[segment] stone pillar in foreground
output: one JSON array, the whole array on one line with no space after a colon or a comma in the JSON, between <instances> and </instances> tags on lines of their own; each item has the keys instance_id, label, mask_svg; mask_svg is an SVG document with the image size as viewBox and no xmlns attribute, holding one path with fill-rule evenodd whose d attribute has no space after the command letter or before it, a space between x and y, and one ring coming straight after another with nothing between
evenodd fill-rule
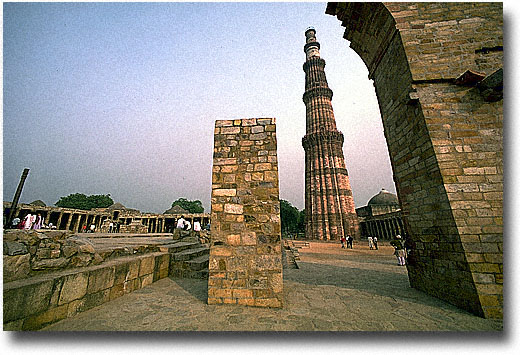
<instances>
[{"instance_id":1,"label":"stone pillar in foreground","mask_svg":"<svg viewBox=\"0 0 520 355\"><path fill-rule=\"evenodd\" d=\"M265 307L282 307L283 297L283 284L281 250L281 231L277 158L276 127L274 118L254 118L238 120L216 120L212 182L211 215L211 241L209 265L208 294L208 304L234 304Z\"/></svg>"}]
</instances>

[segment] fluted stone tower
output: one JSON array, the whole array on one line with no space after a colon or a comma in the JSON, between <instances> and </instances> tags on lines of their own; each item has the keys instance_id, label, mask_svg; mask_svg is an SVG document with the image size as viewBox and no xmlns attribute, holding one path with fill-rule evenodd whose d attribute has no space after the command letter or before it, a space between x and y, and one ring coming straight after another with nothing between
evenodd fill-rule
<instances>
[{"instance_id":1,"label":"fluted stone tower","mask_svg":"<svg viewBox=\"0 0 520 355\"><path fill-rule=\"evenodd\" d=\"M359 237L359 227L347 170L345 164L342 148L344 140L343 134L337 129L331 101L333 93L328 86L324 70L325 62L320 56L320 45L316 40L314 28L310 28L305 32L306 40L304 50L306 54L306 61L303 66L305 73L305 92L303 96L303 100L306 106L306 134L301 141L305 152L305 191L306 233L307 238L326 240L337 240L349 234L355 238Z\"/></svg>"}]
</instances>

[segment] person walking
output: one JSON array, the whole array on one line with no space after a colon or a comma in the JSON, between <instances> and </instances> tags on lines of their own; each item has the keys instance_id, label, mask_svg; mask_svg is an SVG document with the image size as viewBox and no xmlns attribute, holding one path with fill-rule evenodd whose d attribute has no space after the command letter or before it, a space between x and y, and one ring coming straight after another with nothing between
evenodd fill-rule
<instances>
[{"instance_id":1,"label":"person walking","mask_svg":"<svg viewBox=\"0 0 520 355\"><path fill-rule=\"evenodd\" d=\"M373 243L376 250L378 250L377 237L378 236L374 236L373 239Z\"/></svg>"},{"instance_id":2,"label":"person walking","mask_svg":"<svg viewBox=\"0 0 520 355\"><path fill-rule=\"evenodd\" d=\"M349 235L347 235L347 240L346 238L347 244L347 248L353 249L351 248L353 248L352 243L353 245L353 238Z\"/></svg>"},{"instance_id":3,"label":"person walking","mask_svg":"<svg viewBox=\"0 0 520 355\"><path fill-rule=\"evenodd\" d=\"M345 244L346 240L345 236L342 236L340 240L341 242L341 246L344 250L345 247Z\"/></svg>"},{"instance_id":4,"label":"person walking","mask_svg":"<svg viewBox=\"0 0 520 355\"><path fill-rule=\"evenodd\" d=\"M401 236L398 234L390 243L394 248L394 254L397 258L399 267L400 266L404 266L406 264L405 257L405 251L404 246L402 242Z\"/></svg>"},{"instance_id":5,"label":"person walking","mask_svg":"<svg viewBox=\"0 0 520 355\"><path fill-rule=\"evenodd\" d=\"M373 239L370 235L368 238L368 242L369 248L370 250L374 249Z\"/></svg>"}]
</instances>

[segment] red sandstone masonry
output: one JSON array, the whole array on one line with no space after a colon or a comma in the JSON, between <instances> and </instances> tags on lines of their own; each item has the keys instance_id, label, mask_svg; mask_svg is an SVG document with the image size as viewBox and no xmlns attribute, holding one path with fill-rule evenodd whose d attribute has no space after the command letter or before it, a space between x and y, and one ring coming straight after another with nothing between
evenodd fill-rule
<instances>
[{"instance_id":1,"label":"red sandstone masonry","mask_svg":"<svg viewBox=\"0 0 520 355\"><path fill-rule=\"evenodd\" d=\"M319 57L319 45L316 41L315 30L310 29L306 31L306 44L304 48L307 55L307 59L303 67L305 74L305 92L303 96L303 100L306 106L306 134L301 141L305 151L305 211L306 215L305 232L307 238L326 240L338 240L345 236L350 235L357 239L360 232L349 179L342 148L344 139L343 134L337 130L331 101L332 97L332 91L328 86L324 70L325 61Z\"/></svg>"},{"instance_id":2,"label":"red sandstone masonry","mask_svg":"<svg viewBox=\"0 0 520 355\"><path fill-rule=\"evenodd\" d=\"M276 130L274 118L254 118L250 119L216 121L212 185L211 232L208 289L208 304L234 304L264 307L283 307L283 285L281 251L281 233L279 204Z\"/></svg>"}]
</instances>

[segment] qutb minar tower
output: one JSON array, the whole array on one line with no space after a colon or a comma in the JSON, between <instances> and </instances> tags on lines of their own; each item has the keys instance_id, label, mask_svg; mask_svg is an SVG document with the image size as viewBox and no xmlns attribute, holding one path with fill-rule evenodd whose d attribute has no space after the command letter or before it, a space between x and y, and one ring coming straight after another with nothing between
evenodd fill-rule
<instances>
[{"instance_id":1,"label":"qutb minar tower","mask_svg":"<svg viewBox=\"0 0 520 355\"><path fill-rule=\"evenodd\" d=\"M305 73L305 92L303 96L303 100L306 106L306 134L301 141L305 152L305 194L306 238L326 240L337 240L350 234L354 238L358 237L359 227L347 170L345 164L342 147L344 140L343 134L337 129L331 101L333 93L328 86L324 70L325 62L320 56L320 46L315 37L316 32L312 27L305 32L306 40L304 50L306 54L306 61L303 66Z\"/></svg>"}]
</instances>

